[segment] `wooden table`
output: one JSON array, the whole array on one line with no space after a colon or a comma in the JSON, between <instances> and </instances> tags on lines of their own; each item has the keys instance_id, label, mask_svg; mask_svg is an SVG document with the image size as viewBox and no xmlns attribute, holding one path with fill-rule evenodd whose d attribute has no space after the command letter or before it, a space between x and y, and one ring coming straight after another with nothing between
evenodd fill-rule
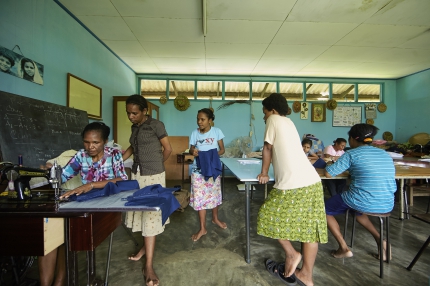
<instances>
[{"instance_id":1,"label":"wooden table","mask_svg":"<svg viewBox=\"0 0 430 286\"><path fill-rule=\"evenodd\" d=\"M75 202L59 203L53 200L53 194L48 191L41 197L36 196L27 201L19 201L9 200L5 197L0 197L0 228L2 232L2 237L0 245L0 255L15 256L19 255L30 256L43 256L63 243L67 246L66 251L67 285L79 285L77 251L86 251L87 269L87 285L93 285L96 279L95 258L95 249L110 235L105 281L106 285L109 269L110 253L114 231L121 223L121 212L135 210L144 211L157 211L158 207L135 206L125 207L121 198L130 195L134 190L107 197L98 198L82 203ZM63 219L62 228L57 225L57 232L47 234L44 230L54 219ZM61 234L63 239L53 244L45 245ZM111 204L112 200L115 204Z\"/></svg>"},{"instance_id":2,"label":"wooden table","mask_svg":"<svg viewBox=\"0 0 430 286\"><path fill-rule=\"evenodd\" d=\"M177 154L177 162L183 164L181 165L182 169L182 183L186 182L185 181L185 166L191 165L193 161L194 161L194 156L188 153L183 153ZM193 160L192 162L188 162L186 159L187 155L188 156L193 158ZM188 173L187 171L187 175L188 177Z\"/></svg>"}]
</instances>

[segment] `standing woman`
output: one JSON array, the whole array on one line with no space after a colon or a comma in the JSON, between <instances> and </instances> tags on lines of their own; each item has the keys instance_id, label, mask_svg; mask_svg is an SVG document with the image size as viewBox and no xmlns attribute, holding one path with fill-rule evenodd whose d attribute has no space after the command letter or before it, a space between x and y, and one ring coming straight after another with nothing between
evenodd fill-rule
<instances>
[{"instance_id":1,"label":"standing woman","mask_svg":"<svg viewBox=\"0 0 430 286\"><path fill-rule=\"evenodd\" d=\"M216 127L210 127L215 117L212 110L208 108L204 108L198 111L197 118L197 122L198 128L193 131L190 137L190 154L196 157L196 161L199 168L194 171L191 176L191 184L192 188L190 200L190 204L194 209L198 211L200 223L200 230L196 233L192 235L191 240L196 241L207 233L206 224L206 209L212 209L212 222L223 229L227 229L227 224L218 218L218 206L222 204L221 183L221 177L222 167L219 155L223 155L225 151L223 141L224 135L220 129Z\"/></svg>"},{"instance_id":2,"label":"standing woman","mask_svg":"<svg viewBox=\"0 0 430 286\"><path fill-rule=\"evenodd\" d=\"M320 178L314 167L310 164L302 148L299 135L293 122L286 116L288 109L287 101L281 94L273 93L262 101L264 117L266 124L264 143L262 168L261 172L257 177L261 184L266 184L269 180L268 170L272 160L275 179L273 188L258 213L257 230L258 234L278 240L285 253L285 263L277 263L269 259L266 263L266 269L285 283L291 283L295 280L309 286L313 286L313 269L318 249L318 243L326 243L328 239L323 196L323 190ZM303 259L302 269L296 269L302 259L302 255L294 249L290 241L298 241L302 243Z\"/></svg>"},{"instance_id":3,"label":"standing woman","mask_svg":"<svg viewBox=\"0 0 430 286\"><path fill-rule=\"evenodd\" d=\"M331 158L332 162L335 162L345 153L344 149L346 145L346 139L342 138L338 138L334 141L332 142L335 144L327 146L324 151L324 157L327 158ZM327 188L331 196L342 193L345 189L347 184L347 180L345 179L327 179L323 181L324 184Z\"/></svg>"},{"instance_id":4,"label":"standing woman","mask_svg":"<svg viewBox=\"0 0 430 286\"><path fill-rule=\"evenodd\" d=\"M82 136L84 148L78 151L66 165L62 168L62 183L64 183L80 173L82 185L74 189L63 194L60 199L66 198L74 194L79 195L90 191L94 188L103 188L107 183L127 180L127 176L125 172L122 156L119 150L105 146L108 140L110 132L110 128L103 123L98 122L94 122L87 125L82 132ZM65 265L65 246L63 244L46 255L38 257L38 261L40 281L40 286L49 286L54 285L56 286L65 285L66 276ZM45 166L50 169L50 163Z\"/></svg>"},{"instance_id":5,"label":"standing woman","mask_svg":"<svg viewBox=\"0 0 430 286\"><path fill-rule=\"evenodd\" d=\"M163 123L147 115L148 107L146 99L139 95L135 94L128 97L126 101L126 110L129 120L133 123L132 127L132 132L129 142L131 144L125 152L123 156L125 160L133 154L132 179L137 180L140 188L150 185L159 184L165 188L166 184L164 163L168 158L172 151L168 136ZM159 285L159 280L153 268L153 258L155 247L156 236L164 231L164 225L162 225L162 216L161 211L156 211L144 212L140 211L134 212L127 212L126 217L126 225L134 232L141 231L144 238L144 245L137 254L129 257L130 260L138 261L146 253L146 262L144 270L144 275L146 278L146 285ZM166 223L170 223L168 219Z\"/></svg>"}]
</instances>

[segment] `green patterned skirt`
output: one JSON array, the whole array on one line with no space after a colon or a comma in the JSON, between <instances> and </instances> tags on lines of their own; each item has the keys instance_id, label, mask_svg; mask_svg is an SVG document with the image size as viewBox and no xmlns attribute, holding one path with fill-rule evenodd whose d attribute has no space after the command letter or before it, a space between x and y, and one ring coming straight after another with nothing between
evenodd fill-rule
<instances>
[{"instance_id":1,"label":"green patterned skirt","mask_svg":"<svg viewBox=\"0 0 430 286\"><path fill-rule=\"evenodd\" d=\"M257 234L275 239L282 239L310 243L316 242L321 243L327 243L328 239L326 218L322 184L320 182L306 187L288 190L272 189L264 203L259 210L257 222Z\"/></svg>"}]
</instances>

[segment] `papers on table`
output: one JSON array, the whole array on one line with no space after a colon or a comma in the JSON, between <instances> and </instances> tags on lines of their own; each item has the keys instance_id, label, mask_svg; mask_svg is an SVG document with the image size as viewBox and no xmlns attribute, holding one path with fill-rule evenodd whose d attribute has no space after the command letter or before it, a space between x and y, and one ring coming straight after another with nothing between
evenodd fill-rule
<instances>
[{"instance_id":1,"label":"papers on table","mask_svg":"<svg viewBox=\"0 0 430 286\"><path fill-rule=\"evenodd\" d=\"M400 153L390 152L386 152L393 158L402 158L403 156L404 155Z\"/></svg>"},{"instance_id":2,"label":"papers on table","mask_svg":"<svg viewBox=\"0 0 430 286\"><path fill-rule=\"evenodd\" d=\"M239 163L243 165L254 164L259 164L263 161L259 160L238 160Z\"/></svg>"}]
</instances>

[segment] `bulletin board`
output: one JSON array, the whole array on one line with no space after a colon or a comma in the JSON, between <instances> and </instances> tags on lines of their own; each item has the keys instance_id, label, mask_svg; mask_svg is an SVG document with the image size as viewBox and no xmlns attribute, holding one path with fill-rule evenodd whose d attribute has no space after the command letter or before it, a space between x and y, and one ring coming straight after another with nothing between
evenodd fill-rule
<instances>
[{"instance_id":1,"label":"bulletin board","mask_svg":"<svg viewBox=\"0 0 430 286\"><path fill-rule=\"evenodd\" d=\"M352 106L346 107L340 107L338 106L337 108L333 110L333 127L339 127L352 126L354 125L362 122L362 108L361 106L357 106L353 107Z\"/></svg>"}]
</instances>

